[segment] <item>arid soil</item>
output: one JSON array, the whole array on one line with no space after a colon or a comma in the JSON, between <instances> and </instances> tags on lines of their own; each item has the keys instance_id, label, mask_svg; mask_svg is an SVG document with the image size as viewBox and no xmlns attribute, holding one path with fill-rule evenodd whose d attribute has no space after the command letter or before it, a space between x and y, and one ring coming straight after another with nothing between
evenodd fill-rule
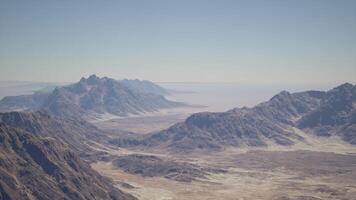
<instances>
[{"instance_id":1,"label":"arid soil","mask_svg":"<svg viewBox=\"0 0 356 200\"><path fill-rule=\"evenodd\" d=\"M112 131L114 132L119 129L120 130L132 132L140 134L146 134L152 132L157 131L168 128L174 124L180 122L184 121L189 115L193 113L202 111L206 109L205 107L201 107L197 106L198 107L186 107L166 109L161 109L160 111L139 115L133 115L129 117L122 118L118 117L111 117L109 116L100 120L92 121L95 125L101 129L108 131Z\"/></svg>"},{"instance_id":2,"label":"arid soil","mask_svg":"<svg viewBox=\"0 0 356 200\"><path fill-rule=\"evenodd\" d=\"M136 150L129 150L121 148L106 147L105 151L114 157L103 162L92 163L92 167L103 175L113 179L117 187L143 200L247 200L251 199L262 200L289 200L315 200L319 199L342 200L351 200L356 199L356 148L351 145L347 145L334 138L326 139L322 142L318 142L309 137L309 145L298 145L282 149L277 146L252 150L247 148L229 149L214 153L170 154L163 152L158 153ZM153 155L164 159L168 158L180 162L188 163L202 167L226 170L226 173L220 173L210 172L202 178L195 178L190 182L183 182L161 176L142 176L142 174L129 173L113 165L112 161L119 156L125 156L135 154Z\"/></svg>"},{"instance_id":3,"label":"arid soil","mask_svg":"<svg viewBox=\"0 0 356 200\"><path fill-rule=\"evenodd\" d=\"M207 179L198 179L189 183L185 183L161 177L144 177L137 174L127 173L116 167L110 162L99 162L92 165L92 167L104 175L112 178L116 182L118 187L127 191L133 194L140 199L160 200L217 199L237 200L238 199L341 199L355 199L356 193L356 154L339 154L323 152L297 151L251 151L251 152L236 154L227 153L225 158L221 154L202 156L203 157L194 156L188 160L181 157L182 161L189 162L202 166L219 167L227 170L227 173L210 173ZM129 189L122 187L121 182L124 182L134 187Z\"/></svg>"},{"instance_id":4,"label":"arid soil","mask_svg":"<svg viewBox=\"0 0 356 200\"><path fill-rule=\"evenodd\" d=\"M117 187L133 195L141 200L279 200L356 200L356 146L344 141L339 137L320 137L295 129L295 133L301 136L306 140L287 146L281 146L266 142L269 146L252 148L243 146L239 148L229 147L216 152L171 153L157 148L150 151L132 148L128 149L117 147L105 146L105 151L113 157L104 161L93 163L92 167L103 175L113 179ZM202 168L225 169L226 173L207 172L203 178L196 177L190 182L179 181L162 176L144 176L139 173L129 172L123 168L115 166L112 162L118 157L139 154L154 156L164 159L169 159L181 163L187 163ZM103 121L95 123L98 127L107 130L124 129L141 135L168 128L171 124L182 121L188 116L189 112L180 113L178 110L176 113L164 114Z\"/></svg>"}]
</instances>

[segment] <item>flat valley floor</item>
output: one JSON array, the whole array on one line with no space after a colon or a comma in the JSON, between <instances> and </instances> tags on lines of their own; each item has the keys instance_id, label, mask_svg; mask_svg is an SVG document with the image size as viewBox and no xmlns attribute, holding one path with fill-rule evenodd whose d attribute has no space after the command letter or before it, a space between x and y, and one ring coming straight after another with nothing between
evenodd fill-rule
<instances>
[{"instance_id":1,"label":"flat valley floor","mask_svg":"<svg viewBox=\"0 0 356 200\"><path fill-rule=\"evenodd\" d=\"M202 167L212 167L226 170L226 173L211 173L205 178L194 180L190 182L181 182L161 177L146 177L136 174L130 174L113 165L111 161L93 163L92 167L103 175L114 180L118 187L136 196L141 200L232 200L267 199L286 200L290 199L303 200L329 199L334 200L351 200L356 199L356 148L335 138L326 138L322 141L314 139L310 136L304 135L308 140L309 144L295 146L287 148L275 146L258 149L227 149L223 151L212 153L196 153L187 155L175 154L170 154L162 152L150 152L139 150L133 150L111 147L102 147L103 150L114 156L119 156L131 154L145 154L168 158L181 162L196 164ZM108 131L112 131L116 129L122 129L140 134L146 134L153 131L164 129L177 122L182 121L192 112L196 112L198 110L176 110L169 112L159 112L147 116L133 117L96 122L97 126Z\"/></svg>"}]
</instances>

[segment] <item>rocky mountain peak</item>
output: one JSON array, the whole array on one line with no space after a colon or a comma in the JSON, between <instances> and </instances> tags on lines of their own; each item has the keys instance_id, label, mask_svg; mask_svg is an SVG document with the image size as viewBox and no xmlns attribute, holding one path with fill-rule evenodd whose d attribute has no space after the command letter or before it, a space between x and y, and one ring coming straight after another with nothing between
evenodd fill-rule
<instances>
[{"instance_id":1,"label":"rocky mountain peak","mask_svg":"<svg viewBox=\"0 0 356 200\"><path fill-rule=\"evenodd\" d=\"M69 85L55 88L53 91L43 95L39 94L18 96L10 97L0 101L0 111L7 112L17 110L39 110L44 109L55 115L59 116L93 118L99 117L104 113L109 113L114 115L125 116L129 114L139 114L145 112L151 112L161 108L167 108L171 107L182 106L183 104L167 100L164 97L168 92L163 88L149 81L131 80L124 80L120 81L106 77L101 78L93 74L87 78L83 77L79 82Z\"/></svg>"},{"instance_id":2,"label":"rocky mountain peak","mask_svg":"<svg viewBox=\"0 0 356 200\"><path fill-rule=\"evenodd\" d=\"M346 90L351 89L355 87L356 86L350 83L345 83L343 84L342 84L334 88L336 90Z\"/></svg>"},{"instance_id":3,"label":"rocky mountain peak","mask_svg":"<svg viewBox=\"0 0 356 200\"><path fill-rule=\"evenodd\" d=\"M287 91L284 90L280 92L271 98L271 100L280 100L290 97L291 93Z\"/></svg>"},{"instance_id":4,"label":"rocky mountain peak","mask_svg":"<svg viewBox=\"0 0 356 200\"><path fill-rule=\"evenodd\" d=\"M94 74L91 75L87 78L83 77L81 78L79 83L85 83L91 85L99 84L98 83L101 79L101 78Z\"/></svg>"}]
</instances>

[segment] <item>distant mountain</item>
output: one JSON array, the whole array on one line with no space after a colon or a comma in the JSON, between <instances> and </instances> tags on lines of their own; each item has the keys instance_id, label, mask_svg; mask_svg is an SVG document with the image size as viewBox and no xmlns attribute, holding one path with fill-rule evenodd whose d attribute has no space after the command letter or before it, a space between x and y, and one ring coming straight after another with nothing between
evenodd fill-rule
<instances>
[{"instance_id":1,"label":"distant mountain","mask_svg":"<svg viewBox=\"0 0 356 200\"><path fill-rule=\"evenodd\" d=\"M164 148L174 151L189 151L201 149L208 150L217 150L226 147L266 146L270 144L287 145L292 145L305 140L295 129L300 129L311 134L319 136L327 136L334 135L339 136L347 142L355 145L356 137L355 125L356 119L355 111L356 105L356 86L351 84L344 84L327 92L321 91L312 91L293 93L283 91L273 97L268 101L260 104L252 108L236 108L226 112L218 113L213 113L207 112L194 114L181 123L174 125L168 129L160 132L149 135L139 139L133 138L121 138L112 140L111 143L121 146L145 146L157 148Z\"/></svg>"},{"instance_id":2,"label":"distant mountain","mask_svg":"<svg viewBox=\"0 0 356 200\"><path fill-rule=\"evenodd\" d=\"M30 95L11 96L7 96L3 98L0 102L0 111L4 112L31 109L37 109L41 107L50 94L51 93L45 92L35 92L34 94Z\"/></svg>"},{"instance_id":3,"label":"distant mountain","mask_svg":"<svg viewBox=\"0 0 356 200\"><path fill-rule=\"evenodd\" d=\"M119 81L121 83L127 87L131 89L140 93L150 93L165 96L170 94L171 93L164 88L160 86L149 81L145 80L142 81L137 79L133 80L124 79Z\"/></svg>"},{"instance_id":4,"label":"distant mountain","mask_svg":"<svg viewBox=\"0 0 356 200\"><path fill-rule=\"evenodd\" d=\"M26 200L39 200L68 199L87 200L91 199L116 200L134 200L135 198L113 187L111 181L101 176L86 163L80 160L79 157L60 142L50 138L45 138L31 134L22 129L10 127L0 122L0 199L13 200L21 199Z\"/></svg>"},{"instance_id":5,"label":"distant mountain","mask_svg":"<svg viewBox=\"0 0 356 200\"><path fill-rule=\"evenodd\" d=\"M26 95L11 97L5 97L0 102L0 111L4 112L8 111L29 109L30 110L44 109L53 114L59 116L68 116L73 117L87 116L92 117L107 113L120 116L125 116L129 114L139 114L145 112L155 111L159 109L185 105L184 104L167 100L161 95L166 93L164 89L148 81L130 80L117 81L106 77L102 78L93 75L88 78L83 78L78 82L69 86L58 87L49 93L43 92L30 95Z\"/></svg>"},{"instance_id":6,"label":"distant mountain","mask_svg":"<svg viewBox=\"0 0 356 200\"><path fill-rule=\"evenodd\" d=\"M54 88L57 85L63 85L63 83L51 83L39 82L19 81L0 81L0 99L7 96L11 96L26 95L32 94L36 91L47 91Z\"/></svg>"}]
</instances>

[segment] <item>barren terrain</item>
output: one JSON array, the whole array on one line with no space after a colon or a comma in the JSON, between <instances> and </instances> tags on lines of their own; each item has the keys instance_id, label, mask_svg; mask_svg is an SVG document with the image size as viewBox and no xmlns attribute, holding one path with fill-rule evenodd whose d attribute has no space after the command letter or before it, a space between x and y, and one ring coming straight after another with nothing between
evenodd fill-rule
<instances>
[{"instance_id":1,"label":"barren terrain","mask_svg":"<svg viewBox=\"0 0 356 200\"><path fill-rule=\"evenodd\" d=\"M115 157L124 155L137 154L153 155L163 158L167 158L204 167L224 169L228 173L210 173L204 178L198 178L190 182L182 182L160 176L143 176L139 174L129 173L118 167L113 165L112 160L104 162L99 162L92 164L93 168L103 175L112 178L120 189L127 191L142 200L190 200L194 199L207 200L212 200L275 199L297 199L312 200L316 199L349 200L356 199L356 148L343 142L337 138L316 139L303 133L298 133L307 138L307 142L303 144L298 144L288 148L282 148L278 146L271 146L254 151L249 148L229 149L214 153L195 153L187 155L175 155L162 152L158 153L136 150L130 150L108 147L104 150ZM139 118L146 123L140 125L141 133L147 133L155 129L164 128L173 122L171 118L163 116L147 116ZM132 123L132 132L137 124L137 118L128 118L117 121L104 122L108 126L120 127ZM117 122L126 122L122 124Z\"/></svg>"},{"instance_id":2,"label":"barren terrain","mask_svg":"<svg viewBox=\"0 0 356 200\"><path fill-rule=\"evenodd\" d=\"M193 155L188 158L174 157L182 162L187 162L206 167L218 167L221 169L226 169L228 173L210 173L207 179L199 179L189 183L177 181L161 177L144 177L138 174L126 173L121 169L113 166L111 162L98 162L91 166L105 176L112 178L116 182L118 187L132 193L140 199L160 200L217 199L237 200L238 199L355 199L356 193L356 154L339 154L324 152L300 151L250 151L246 153L229 152L203 156ZM132 186L129 188L121 186L122 181Z\"/></svg>"},{"instance_id":3,"label":"barren terrain","mask_svg":"<svg viewBox=\"0 0 356 200\"><path fill-rule=\"evenodd\" d=\"M134 115L127 117L113 117L108 116L98 120L92 121L95 125L102 129L107 131L111 131L115 132L117 129L136 133L141 134L146 134L152 132L161 130L169 127L176 123L183 121L191 114L197 112L204 111L208 108L200 105L195 107L183 107L167 109L161 109L160 111L145 113L141 115Z\"/></svg>"},{"instance_id":4,"label":"barren terrain","mask_svg":"<svg viewBox=\"0 0 356 200\"><path fill-rule=\"evenodd\" d=\"M339 136L320 137L304 132L297 128L289 130L305 139L290 146L283 146L265 141L268 145L264 147L256 147L240 146L239 148L227 147L217 152L196 151L189 153L170 153L158 148L145 149L135 148L129 149L107 146L103 150L111 156L104 161L93 163L92 167L105 176L112 178L118 187L134 195L142 200L269 200L316 200L320 199L335 200L356 200L356 147L344 141ZM105 130L114 132L119 129L141 135L165 129L178 122L184 121L192 113L217 109L212 102L208 107L194 108L183 108L168 110L137 116L96 121L95 125ZM167 173L172 171L176 172L181 170L186 177L191 173L190 169L177 167L172 170L172 166L161 160L168 160L179 163L183 166L194 166L194 169L219 169L223 171L201 171L205 175L188 178L189 182L171 178L171 174ZM139 154L154 158L148 163L144 160L137 163L130 159L130 155L140 158ZM120 157L126 159L121 159L122 164L114 164ZM163 169L157 171L155 168ZM193 96L198 94L192 93Z\"/></svg>"}]
</instances>

